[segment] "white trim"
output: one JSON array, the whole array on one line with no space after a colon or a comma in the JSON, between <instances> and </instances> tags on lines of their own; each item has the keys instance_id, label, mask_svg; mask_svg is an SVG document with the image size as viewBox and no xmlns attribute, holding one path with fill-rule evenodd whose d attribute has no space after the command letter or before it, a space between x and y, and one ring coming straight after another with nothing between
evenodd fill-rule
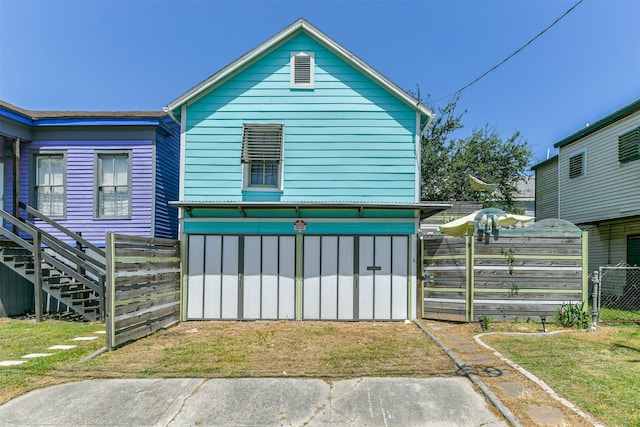
<instances>
[{"instance_id":1,"label":"white trim","mask_svg":"<svg viewBox=\"0 0 640 427\"><path fill-rule=\"evenodd\" d=\"M426 116L434 117L434 113L426 106L381 74L305 20L299 19L288 27L211 76L168 104L167 108L172 111L183 105L191 103L199 96L227 79L247 66L252 62L295 35L299 31L303 31L330 50L335 53L352 66L379 84L415 110Z\"/></svg>"},{"instance_id":2,"label":"white trim","mask_svg":"<svg viewBox=\"0 0 640 427\"><path fill-rule=\"evenodd\" d=\"M415 148L415 153L416 157L415 162L416 166L415 175L415 199L414 199L416 203L420 202L421 198L421 141L420 120L420 113L416 111Z\"/></svg>"},{"instance_id":3,"label":"white trim","mask_svg":"<svg viewBox=\"0 0 640 427\"><path fill-rule=\"evenodd\" d=\"M187 106L182 104L181 110L180 133L180 161L179 184L179 199L184 201L185 175L186 153L186 133L187 111Z\"/></svg>"},{"instance_id":4,"label":"white trim","mask_svg":"<svg viewBox=\"0 0 640 427\"><path fill-rule=\"evenodd\" d=\"M290 75L290 87L293 89L314 89L315 83L315 52L299 51L297 52L290 52L290 61L289 65ZM303 56L309 57L309 83L295 83L295 72L296 68L295 66L296 58Z\"/></svg>"}]
</instances>

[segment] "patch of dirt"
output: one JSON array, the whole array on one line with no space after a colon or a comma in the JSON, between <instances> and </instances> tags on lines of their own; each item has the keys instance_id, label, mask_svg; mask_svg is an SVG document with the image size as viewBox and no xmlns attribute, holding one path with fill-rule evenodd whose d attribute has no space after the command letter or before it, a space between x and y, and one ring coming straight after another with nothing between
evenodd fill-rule
<instances>
[{"instance_id":1,"label":"patch of dirt","mask_svg":"<svg viewBox=\"0 0 640 427\"><path fill-rule=\"evenodd\" d=\"M102 355L89 363L91 370L84 373L93 377L158 376L221 377L310 377L328 379L356 378L366 376L401 376L422 377L459 375L456 365L414 323L386 322L382 323L366 322L290 322L286 321L268 322L199 322L189 321Z\"/></svg>"}]
</instances>

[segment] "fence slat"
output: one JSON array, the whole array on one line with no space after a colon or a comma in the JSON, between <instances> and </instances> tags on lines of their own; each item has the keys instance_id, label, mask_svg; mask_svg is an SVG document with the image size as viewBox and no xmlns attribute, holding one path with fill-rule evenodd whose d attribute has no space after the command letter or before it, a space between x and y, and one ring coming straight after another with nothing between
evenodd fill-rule
<instances>
[{"instance_id":1,"label":"fence slat","mask_svg":"<svg viewBox=\"0 0 640 427\"><path fill-rule=\"evenodd\" d=\"M176 323L179 319L180 311L180 241L171 239L151 238L107 233L107 258L109 307L108 314L111 321L107 322L107 341L111 350Z\"/></svg>"}]
</instances>

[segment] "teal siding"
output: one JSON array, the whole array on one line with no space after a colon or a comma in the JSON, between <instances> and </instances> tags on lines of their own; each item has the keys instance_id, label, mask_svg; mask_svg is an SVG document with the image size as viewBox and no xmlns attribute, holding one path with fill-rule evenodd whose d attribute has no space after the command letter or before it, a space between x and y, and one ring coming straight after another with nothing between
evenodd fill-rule
<instances>
[{"instance_id":1,"label":"teal siding","mask_svg":"<svg viewBox=\"0 0 640 427\"><path fill-rule=\"evenodd\" d=\"M303 235L390 235L411 235L416 233L415 221L399 222L375 222L371 221L345 222L315 222L311 220L305 220L307 227ZM231 222L221 221L209 221L193 222L185 221L184 226L184 233L189 234L248 234L271 235L296 235L293 225L295 220L287 221L268 222L240 221Z\"/></svg>"},{"instance_id":2,"label":"teal siding","mask_svg":"<svg viewBox=\"0 0 640 427\"><path fill-rule=\"evenodd\" d=\"M401 101L305 34L299 34L187 107L184 195L185 201L230 201L253 200L309 201L416 202L416 153L415 140L416 112ZM272 194L243 192L240 157L243 122L275 122L285 124L284 169L283 193ZM290 89L289 64L291 51L315 51L315 89Z\"/></svg>"}]
</instances>

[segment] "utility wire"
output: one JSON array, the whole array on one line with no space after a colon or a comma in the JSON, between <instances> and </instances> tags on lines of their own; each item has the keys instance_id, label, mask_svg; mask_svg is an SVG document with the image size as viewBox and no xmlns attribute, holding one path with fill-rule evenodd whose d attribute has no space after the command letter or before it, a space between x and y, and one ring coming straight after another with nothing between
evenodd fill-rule
<instances>
[{"instance_id":1,"label":"utility wire","mask_svg":"<svg viewBox=\"0 0 640 427\"><path fill-rule=\"evenodd\" d=\"M455 96L459 96L463 91L471 86L502 65L523 50L546 32L576 8L576 7L585 0L578 0L574 5L565 12L558 18L543 30L518 49L512 53L499 63L491 68L475 79L460 89L448 95L438 99L433 102L439 101L443 99L448 98Z\"/></svg>"}]
</instances>

